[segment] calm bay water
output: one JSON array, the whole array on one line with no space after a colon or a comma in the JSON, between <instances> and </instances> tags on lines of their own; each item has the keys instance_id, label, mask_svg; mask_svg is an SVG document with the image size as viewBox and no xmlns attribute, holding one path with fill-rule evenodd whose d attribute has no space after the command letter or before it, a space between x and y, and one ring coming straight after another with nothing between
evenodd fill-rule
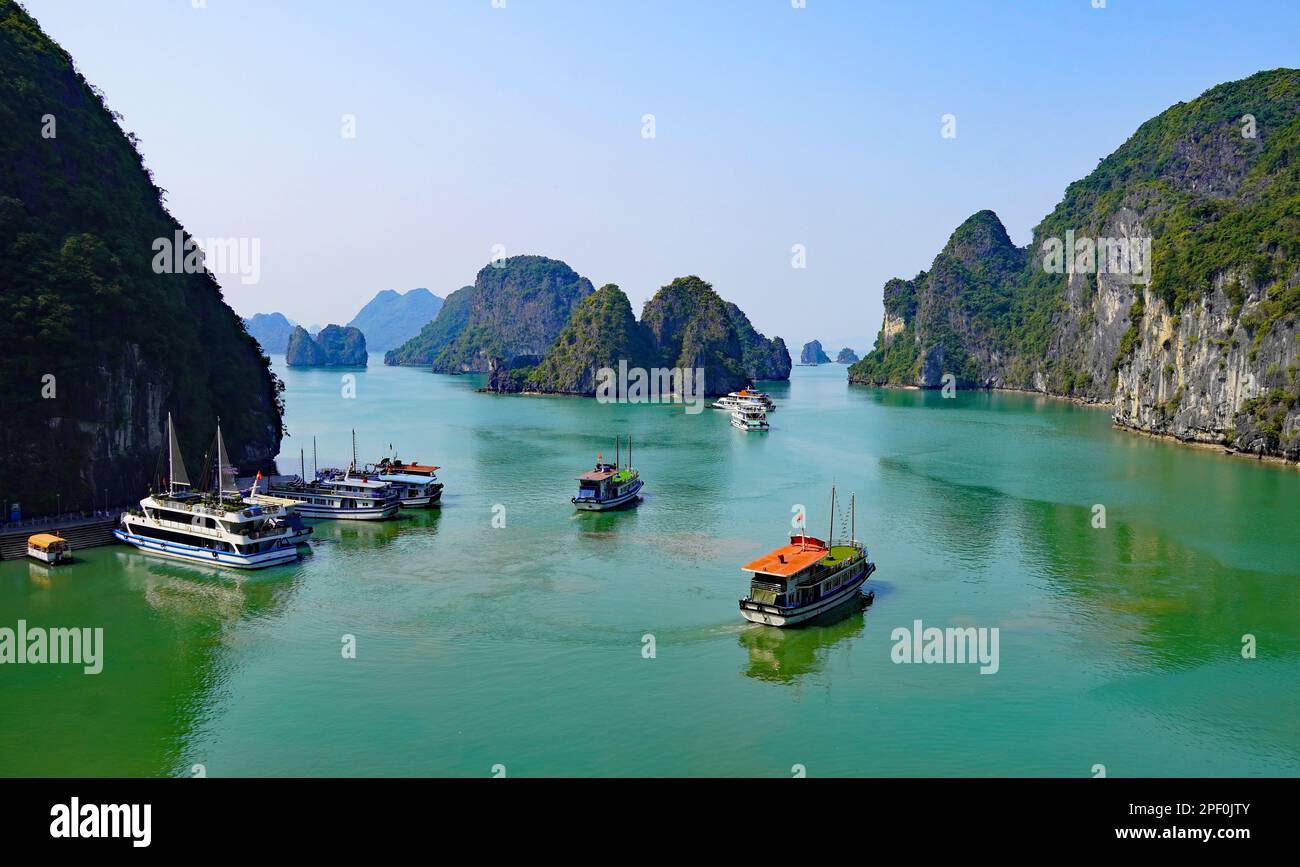
<instances>
[{"instance_id":1,"label":"calm bay water","mask_svg":"<svg viewBox=\"0 0 1300 867\"><path fill-rule=\"evenodd\" d=\"M766 436L736 432L717 410L690 417L680 407L604 406L590 400L476 395L479 379L384 367L377 355L357 377L356 399L341 398L341 372L277 369L285 380L288 429L279 467L291 473L316 434L322 466L346 464L355 427L363 460L378 459L392 442L401 457L443 466L444 508L381 524L317 521L312 553L297 564L245 576L151 559L121 546L79 552L80 564L51 572L29 562L0 562L0 625L104 627L104 673L87 677L78 666L0 665L0 775L182 775L201 762L209 775L466 775L597 775L787 775L799 763L812 775L1090 775L1098 763L1111 775L1300 775L1300 473L1111 430L1107 412L1016 394L940 394L848 388L842 365L795 369L791 382L769 387L779 405ZM877 564L874 606L831 625L786 631L744 624L735 604L748 585L738 566L785 541L794 504L806 504L811 533L826 532L830 481L857 495L857 527ZM976 665L894 665L891 631L919 619L927 626L999 627L1000 672L981 676ZM572 478L612 451L614 434L632 434L647 493L639 510L603 515L574 513ZM1257 637L1258 659L1241 658L1242 635ZM1107 528L1092 528L1093 504L1107 507ZM340 654L344 634L356 636L357 659ZM654 635L656 658L642 658L644 635Z\"/></svg>"}]
</instances>

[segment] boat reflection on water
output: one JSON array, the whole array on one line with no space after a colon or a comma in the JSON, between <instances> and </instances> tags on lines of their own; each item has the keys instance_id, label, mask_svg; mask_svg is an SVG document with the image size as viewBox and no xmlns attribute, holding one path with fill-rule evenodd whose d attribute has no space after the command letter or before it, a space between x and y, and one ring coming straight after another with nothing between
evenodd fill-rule
<instances>
[{"instance_id":1,"label":"boat reflection on water","mask_svg":"<svg viewBox=\"0 0 1300 867\"><path fill-rule=\"evenodd\" d=\"M322 543L340 543L350 547L379 549L390 545L399 537L413 532L435 534L443 515L443 509L412 509L401 511L394 520L382 521L348 521L314 520L309 522L313 532L309 545L316 547Z\"/></svg>"},{"instance_id":2,"label":"boat reflection on water","mask_svg":"<svg viewBox=\"0 0 1300 867\"><path fill-rule=\"evenodd\" d=\"M863 597L859 596L836 609L825 613L795 629L791 629L755 624L739 632L739 642L749 653L749 665L744 675L763 681L792 684L811 674L819 673L825 665L831 648L846 642L862 633L869 605Z\"/></svg>"}]
</instances>

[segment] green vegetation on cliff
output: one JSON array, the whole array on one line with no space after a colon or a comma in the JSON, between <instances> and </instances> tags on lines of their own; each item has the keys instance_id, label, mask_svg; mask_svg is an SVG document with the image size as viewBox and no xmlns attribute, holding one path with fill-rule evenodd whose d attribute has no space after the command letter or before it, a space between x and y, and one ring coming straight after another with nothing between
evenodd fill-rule
<instances>
[{"instance_id":1,"label":"green vegetation on cliff","mask_svg":"<svg viewBox=\"0 0 1300 867\"><path fill-rule=\"evenodd\" d=\"M385 353L384 364L389 365L430 365L440 352L456 338L468 323L474 294L474 287L466 286L450 294L444 301L435 318L423 326L419 334L398 347Z\"/></svg>"},{"instance_id":2,"label":"green vegetation on cliff","mask_svg":"<svg viewBox=\"0 0 1300 867\"><path fill-rule=\"evenodd\" d=\"M0 316L0 343L6 348L0 383L6 404L0 432L0 498L21 499L28 514L51 510L59 493L64 509L125 502L142 494L155 465L166 410L174 414L183 449L197 462L210 441L218 414L240 468L267 465L280 448L281 416L279 388L260 349L222 298L218 283L208 274L156 274L152 267L155 238L171 239L181 227L168 213L130 134L118 127L122 118L108 109L101 93L83 80L70 58L16 2L0 0L0 197L0 274L4 275L5 316Z\"/></svg>"},{"instance_id":3,"label":"green vegetation on cliff","mask_svg":"<svg viewBox=\"0 0 1300 867\"><path fill-rule=\"evenodd\" d=\"M360 329L330 324L322 329L314 338L301 326L296 327L290 336L286 350L286 362L289 366L302 367L325 366L366 366L368 362L366 340Z\"/></svg>"},{"instance_id":4,"label":"green vegetation on cliff","mask_svg":"<svg viewBox=\"0 0 1300 867\"><path fill-rule=\"evenodd\" d=\"M1223 274L1236 274L1237 311L1246 296L1237 279L1261 289L1261 314L1247 322L1258 340L1275 324L1300 314L1300 293L1291 291L1300 259L1300 70L1280 69L1217 86L1190 103L1179 103L1148 122L1085 178L1070 184L1061 203L1037 226L1029 248L1015 249L992 211L980 211L958 228L931 268L912 281L892 281L885 289L885 313L907 327L886 341L883 328L874 350L850 370L856 382L937 385L930 374L938 361L964 385L997 385L1071 392L1083 383L1095 397L1140 344L1144 310L1139 291L1131 311L1103 364L1073 354L1080 334L1087 334L1092 322L1073 320L1067 307L1068 275L1043 268L1044 246L1049 239L1152 236L1151 291L1174 315L1202 298Z\"/></svg>"},{"instance_id":5,"label":"green vegetation on cliff","mask_svg":"<svg viewBox=\"0 0 1300 867\"><path fill-rule=\"evenodd\" d=\"M641 321L651 332L663 367L704 370L705 393L710 396L726 394L750 384L750 377L745 365L742 344L725 303L710 284L693 275L678 278L660 289L644 306Z\"/></svg>"},{"instance_id":6,"label":"green vegetation on cliff","mask_svg":"<svg viewBox=\"0 0 1300 867\"><path fill-rule=\"evenodd\" d=\"M789 379L792 364L790 354L782 338L778 336L769 340L754 328L748 317L737 305L731 302L724 302L731 322L735 329L743 350L743 363L749 378L755 381Z\"/></svg>"},{"instance_id":7,"label":"green vegetation on cliff","mask_svg":"<svg viewBox=\"0 0 1300 867\"><path fill-rule=\"evenodd\" d=\"M480 270L475 281L465 324L432 361L434 372L454 373L487 371L490 358L509 358L520 355L544 355L580 302L594 291L590 281L576 273L566 263L540 256L516 256L492 263Z\"/></svg>"},{"instance_id":8,"label":"green vegetation on cliff","mask_svg":"<svg viewBox=\"0 0 1300 867\"><path fill-rule=\"evenodd\" d=\"M629 366L648 368L657 366L657 355L654 343L647 329L636 321L626 295L615 284L607 284L585 299L575 311L539 365L531 369L521 384L522 389L571 394L591 394L595 392L597 372L602 368L618 369L621 360Z\"/></svg>"}]
</instances>

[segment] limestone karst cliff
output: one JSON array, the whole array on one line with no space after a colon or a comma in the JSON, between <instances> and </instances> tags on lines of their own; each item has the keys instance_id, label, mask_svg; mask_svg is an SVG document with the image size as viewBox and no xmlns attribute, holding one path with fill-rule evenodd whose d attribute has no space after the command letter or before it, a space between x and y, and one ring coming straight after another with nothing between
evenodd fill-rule
<instances>
[{"instance_id":1,"label":"limestone karst cliff","mask_svg":"<svg viewBox=\"0 0 1300 867\"><path fill-rule=\"evenodd\" d=\"M958 386L1027 389L1110 406L1116 424L1187 441L1225 444L1247 452L1300 458L1300 70L1278 69L1215 87L1191 102L1177 104L1148 122L1085 178L1070 185L1061 203L1036 228L1030 246L1017 249L992 211L980 211L960 226L929 268L910 280L891 280L884 289L885 317L874 350L849 370L856 383L937 387L950 374Z\"/></svg>"},{"instance_id":2,"label":"limestone karst cliff","mask_svg":"<svg viewBox=\"0 0 1300 867\"><path fill-rule=\"evenodd\" d=\"M0 379L5 406L0 433L0 497L21 502L26 515L127 503L145 494L162 448L166 413L173 413L182 448L197 470L220 415L231 456L243 472L271 467L282 437L280 386L255 340L223 299L219 283L207 271L159 273L155 270L156 241L172 242L183 229L170 214L121 117L107 107L104 96L78 73L70 56L47 36L18 3L0 0L0 263L5 313L0 319L0 343L5 347Z\"/></svg>"}]
</instances>

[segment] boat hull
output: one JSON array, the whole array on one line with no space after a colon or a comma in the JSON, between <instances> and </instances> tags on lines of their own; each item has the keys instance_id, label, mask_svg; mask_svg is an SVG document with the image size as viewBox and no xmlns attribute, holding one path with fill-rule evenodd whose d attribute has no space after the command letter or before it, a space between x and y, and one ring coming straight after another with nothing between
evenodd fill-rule
<instances>
[{"instance_id":1,"label":"boat hull","mask_svg":"<svg viewBox=\"0 0 1300 867\"><path fill-rule=\"evenodd\" d=\"M53 554L48 551L43 551L30 547L27 549L27 556L32 559L43 564L51 566L69 563L72 559L70 549L64 552L57 554Z\"/></svg>"},{"instance_id":2,"label":"boat hull","mask_svg":"<svg viewBox=\"0 0 1300 867\"><path fill-rule=\"evenodd\" d=\"M751 622L780 627L788 627L802 624L843 605L855 597L876 568L874 563L867 560L861 568L861 572L833 593L807 605L795 607L782 607L756 602L748 597L740 600L739 605L742 616Z\"/></svg>"},{"instance_id":3,"label":"boat hull","mask_svg":"<svg viewBox=\"0 0 1300 867\"><path fill-rule=\"evenodd\" d=\"M393 503L382 507L368 508L345 509L325 506L318 506L300 502L295 507L295 512L303 518L338 520L386 520L396 515L400 507L399 503Z\"/></svg>"},{"instance_id":4,"label":"boat hull","mask_svg":"<svg viewBox=\"0 0 1300 867\"><path fill-rule=\"evenodd\" d=\"M244 555L166 541L138 535L122 529L115 529L112 534L120 541L152 555L193 562L239 569L259 569L291 562L298 558L297 546L293 544L252 555Z\"/></svg>"},{"instance_id":5,"label":"boat hull","mask_svg":"<svg viewBox=\"0 0 1300 867\"><path fill-rule=\"evenodd\" d=\"M442 494L441 488L433 494L426 496L415 496L402 498L400 501L400 507L409 509L422 508L433 508L440 507L440 502Z\"/></svg>"},{"instance_id":6,"label":"boat hull","mask_svg":"<svg viewBox=\"0 0 1300 867\"><path fill-rule=\"evenodd\" d=\"M643 485L639 483L634 489L620 496L603 500L598 500L587 498L572 498L571 500L578 510L587 511L608 511L627 507L636 504L640 499L640 495Z\"/></svg>"}]
</instances>

